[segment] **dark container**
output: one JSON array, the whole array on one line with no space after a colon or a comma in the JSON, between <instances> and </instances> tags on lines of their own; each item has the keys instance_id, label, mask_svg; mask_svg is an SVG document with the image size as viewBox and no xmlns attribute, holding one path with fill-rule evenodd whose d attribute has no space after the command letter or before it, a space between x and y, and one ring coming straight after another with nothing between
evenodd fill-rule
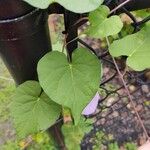
<instances>
[{"instance_id":1,"label":"dark container","mask_svg":"<svg viewBox=\"0 0 150 150\"><path fill-rule=\"evenodd\" d=\"M22 0L0 0L0 19L2 20L7 19L11 19L19 17L31 12L31 11L35 9L35 8L28 4Z\"/></svg>"},{"instance_id":2,"label":"dark container","mask_svg":"<svg viewBox=\"0 0 150 150\"><path fill-rule=\"evenodd\" d=\"M19 84L27 80L32 80L37 79L37 74L36 69L39 59L49 51L51 50L51 46L47 19L48 21L48 15L46 11L44 10L35 9L26 3L21 0L0 0L0 53L3 60L7 67L17 84Z\"/></svg>"},{"instance_id":3,"label":"dark container","mask_svg":"<svg viewBox=\"0 0 150 150\"><path fill-rule=\"evenodd\" d=\"M139 10L147 8L150 8L150 0L132 0L126 4L125 7L127 10L131 11L135 10ZM122 3L126 0L121 0L118 2Z\"/></svg>"},{"instance_id":4,"label":"dark container","mask_svg":"<svg viewBox=\"0 0 150 150\"><path fill-rule=\"evenodd\" d=\"M131 1L125 4L124 7L125 8L129 11L142 10L140 9L150 8L150 0L131 0ZM105 3L109 5L107 6L111 9L115 8L116 7L116 3L115 0L105 0ZM127 0L118 0L117 5L118 5L126 1ZM117 10L117 13L121 13L124 12L121 8Z\"/></svg>"}]
</instances>

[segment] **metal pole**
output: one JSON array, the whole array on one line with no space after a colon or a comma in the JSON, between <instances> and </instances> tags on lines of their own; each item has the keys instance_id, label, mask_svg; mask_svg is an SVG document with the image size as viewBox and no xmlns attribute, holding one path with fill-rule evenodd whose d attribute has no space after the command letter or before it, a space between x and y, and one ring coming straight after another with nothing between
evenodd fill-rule
<instances>
[{"instance_id":1,"label":"metal pole","mask_svg":"<svg viewBox=\"0 0 150 150\"><path fill-rule=\"evenodd\" d=\"M51 50L50 36L49 35L47 19L48 19L48 15L46 11L44 10L35 9L35 8L28 5L21 0L0 0L0 54L8 69L15 80L17 84L19 84L27 80L36 80L37 78L37 73L36 71L37 63L41 57L49 51Z\"/></svg>"},{"instance_id":2,"label":"metal pole","mask_svg":"<svg viewBox=\"0 0 150 150\"><path fill-rule=\"evenodd\" d=\"M73 51L74 50L78 47L77 40L73 40L78 36L78 27L73 25L78 21L79 17L80 19L80 14L78 14L71 12L67 10L65 10L64 15L65 33L66 31L65 35L66 33L66 41L67 47L66 47L68 51L69 56L71 57L71 55ZM72 41L71 43L67 44L68 42Z\"/></svg>"}]
</instances>

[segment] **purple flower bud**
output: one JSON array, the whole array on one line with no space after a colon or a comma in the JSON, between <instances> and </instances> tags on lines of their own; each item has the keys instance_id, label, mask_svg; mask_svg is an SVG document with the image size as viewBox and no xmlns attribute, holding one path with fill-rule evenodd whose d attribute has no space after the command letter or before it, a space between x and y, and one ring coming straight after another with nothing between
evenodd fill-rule
<instances>
[{"instance_id":1,"label":"purple flower bud","mask_svg":"<svg viewBox=\"0 0 150 150\"><path fill-rule=\"evenodd\" d=\"M84 109L82 113L82 115L88 116L92 114L96 111L98 104L98 102L100 98L99 93L97 92L93 99L91 101Z\"/></svg>"}]
</instances>

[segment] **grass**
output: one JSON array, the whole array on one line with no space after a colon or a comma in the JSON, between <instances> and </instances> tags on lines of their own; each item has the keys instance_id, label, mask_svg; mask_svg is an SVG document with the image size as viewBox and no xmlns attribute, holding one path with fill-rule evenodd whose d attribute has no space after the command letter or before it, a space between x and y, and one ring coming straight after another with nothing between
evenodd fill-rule
<instances>
[{"instance_id":1,"label":"grass","mask_svg":"<svg viewBox=\"0 0 150 150\"><path fill-rule=\"evenodd\" d=\"M13 81L11 76L3 63L1 59L0 60L0 150L2 146L7 140L14 138L15 137L12 137L14 131L13 130L11 127L10 114L9 109L9 105L11 102L11 97L15 89L15 85L14 81ZM11 150L10 148L6 150Z\"/></svg>"},{"instance_id":2,"label":"grass","mask_svg":"<svg viewBox=\"0 0 150 150\"><path fill-rule=\"evenodd\" d=\"M8 107L11 101L11 97L15 89L15 85L8 71L0 59L0 122L3 122L9 119L9 109Z\"/></svg>"}]
</instances>

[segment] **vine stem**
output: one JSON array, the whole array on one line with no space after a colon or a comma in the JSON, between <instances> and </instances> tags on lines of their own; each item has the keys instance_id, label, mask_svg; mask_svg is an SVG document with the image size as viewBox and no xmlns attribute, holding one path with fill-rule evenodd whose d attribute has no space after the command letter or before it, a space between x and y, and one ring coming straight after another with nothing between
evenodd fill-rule
<instances>
[{"instance_id":1,"label":"vine stem","mask_svg":"<svg viewBox=\"0 0 150 150\"><path fill-rule=\"evenodd\" d=\"M109 15L113 13L117 10L124 6L125 5L132 0L127 0L125 1L113 9L111 10Z\"/></svg>"},{"instance_id":2,"label":"vine stem","mask_svg":"<svg viewBox=\"0 0 150 150\"><path fill-rule=\"evenodd\" d=\"M58 129L55 125L54 128L54 129L57 137L61 146L61 150L67 150L67 148L66 148L62 139L58 131Z\"/></svg>"},{"instance_id":3,"label":"vine stem","mask_svg":"<svg viewBox=\"0 0 150 150\"><path fill-rule=\"evenodd\" d=\"M112 57L114 64L118 73L120 78L127 93L129 99L131 103L131 105L132 105L138 119L140 124L141 124L141 126L145 134L148 141L150 141L150 138L147 131L141 118L139 114L136 109L136 107L134 103L128 88L122 74L120 71L118 66L114 58L115 57ZM110 43L108 37L106 37L107 45L110 46Z\"/></svg>"},{"instance_id":4,"label":"vine stem","mask_svg":"<svg viewBox=\"0 0 150 150\"><path fill-rule=\"evenodd\" d=\"M84 17L82 18L81 18L74 23L73 26L75 26L81 22L84 21L88 21L88 17Z\"/></svg>"},{"instance_id":5,"label":"vine stem","mask_svg":"<svg viewBox=\"0 0 150 150\"><path fill-rule=\"evenodd\" d=\"M78 36L73 39L66 43L65 42L64 48L68 46L67 45L75 41L80 37Z\"/></svg>"}]
</instances>

